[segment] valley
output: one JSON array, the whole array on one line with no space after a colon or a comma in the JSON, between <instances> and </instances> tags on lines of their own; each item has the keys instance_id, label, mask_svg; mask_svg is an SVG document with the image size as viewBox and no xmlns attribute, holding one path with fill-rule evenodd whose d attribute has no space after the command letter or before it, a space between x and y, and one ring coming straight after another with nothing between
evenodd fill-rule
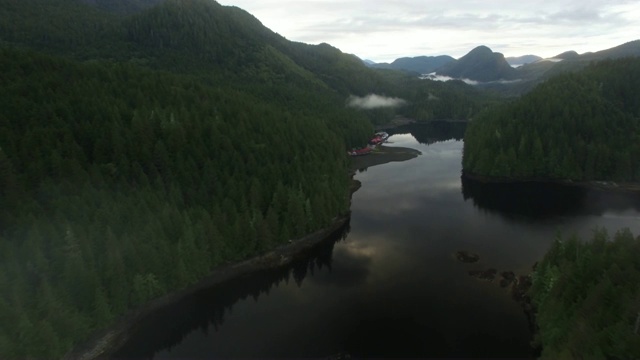
<instances>
[{"instance_id":1,"label":"valley","mask_svg":"<svg viewBox=\"0 0 640 360\"><path fill-rule=\"evenodd\" d=\"M388 64L366 62L327 43L310 44L286 39L241 8L207 0L0 0L0 273L0 358L94 358L98 355L147 357L329 356L534 356L530 342L541 348L543 357L554 358L569 348L573 357L601 355L638 357L634 329L638 292L638 265L637 193L640 174L640 102L640 39L592 53L563 52L551 59L509 59L481 43L457 59L449 55L402 57ZM465 266L450 265L451 254L462 248L477 251L495 267L531 274L540 332L531 334L520 308L501 292L468 279ZM348 157L349 150L362 147L380 128L392 134L389 142L366 156ZM566 276L580 270L589 271L583 287L568 285ZM587 330L563 338L553 332L577 324ZM555 311L564 307L571 318L561 323L554 320ZM452 79L441 82L419 76L425 72ZM623 196L607 192L613 185L630 191ZM456 324L473 317L479 319L464 330ZM557 283L571 291L572 299L563 299ZM592 343L583 353L575 344ZM356 194L352 177L363 184ZM190 353L192 344L207 351ZM596 188L564 185L597 184ZM512 68L510 62L531 61ZM536 260L545 265L532 272ZM243 300L253 295L256 306ZM559 227L566 236L553 236ZM394 305L389 312L382 299Z\"/></svg>"}]
</instances>

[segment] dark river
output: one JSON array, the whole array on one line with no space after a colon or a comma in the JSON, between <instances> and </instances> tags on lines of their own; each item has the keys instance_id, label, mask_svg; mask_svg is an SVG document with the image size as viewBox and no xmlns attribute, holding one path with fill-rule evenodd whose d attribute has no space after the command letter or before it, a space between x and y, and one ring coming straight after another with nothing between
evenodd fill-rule
<instances>
[{"instance_id":1,"label":"dark river","mask_svg":"<svg viewBox=\"0 0 640 360\"><path fill-rule=\"evenodd\" d=\"M396 129L389 146L404 146L420 150L422 155L409 161L372 167L355 175L364 185L353 195L351 225L333 241L317 248L312 257L289 268L256 274L197 294L148 318L130 340L115 356L121 358L152 358L325 357L339 354L357 357L533 357L529 344L532 335L525 315L520 307L498 283L480 280L467 275L467 271L494 268L524 274L541 258L558 232L588 237L595 227L607 227L611 234L621 227L629 227L635 235L640 233L640 201L627 195L610 195L579 189L545 185L485 185L461 180L461 158L464 123L433 123ZM480 260L472 265L459 262L452 256L458 249L478 253Z\"/></svg>"}]
</instances>

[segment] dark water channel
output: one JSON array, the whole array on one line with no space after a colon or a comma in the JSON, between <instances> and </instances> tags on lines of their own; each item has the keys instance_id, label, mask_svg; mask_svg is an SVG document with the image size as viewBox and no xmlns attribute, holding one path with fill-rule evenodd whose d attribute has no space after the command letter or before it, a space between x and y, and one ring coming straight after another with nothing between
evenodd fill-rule
<instances>
[{"instance_id":1,"label":"dark water channel","mask_svg":"<svg viewBox=\"0 0 640 360\"><path fill-rule=\"evenodd\" d=\"M610 195L579 189L546 185L486 185L460 180L463 123L437 123L396 129L389 146L412 147L424 154L408 162L384 164L356 174L364 186L353 195L351 225L333 241L319 247L310 258L290 268L256 274L195 295L147 319L129 342L115 356L123 358L158 358L323 357L340 354L358 357L531 357L529 324L521 309L497 283L479 280L468 275L467 271L494 268L524 274L542 257L557 232L588 237L596 226L605 226L612 232L626 226L636 234L640 233L640 200L627 195ZM480 261L473 264L460 263L452 256L459 249L480 254Z\"/></svg>"}]
</instances>

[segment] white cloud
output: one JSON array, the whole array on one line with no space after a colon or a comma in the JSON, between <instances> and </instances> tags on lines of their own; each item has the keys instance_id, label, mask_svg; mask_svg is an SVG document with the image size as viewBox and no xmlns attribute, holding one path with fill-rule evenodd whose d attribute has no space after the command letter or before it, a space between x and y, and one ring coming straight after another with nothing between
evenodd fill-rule
<instances>
[{"instance_id":1,"label":"white cloud","mask_svg":"<svg viewBox=\"0 0 640 360\"><path fill-rule=\"evenodd\" d=\"M347 106L354 107L364 109L371 109L385 107L395 107L404 105L406 101L402 99L393 97L387 97L374 94L370 94L363 97L354 96L350 96L347 100Z\"/></svg>"},{"instance_id":2,"label":"white cloud","mask_svg":"<svg viewBox=\"0 0 640 360\"><path fill-rule=\"evenodd\" d=\"M574 50L580 53L605 49L640 38L640 2L635 0L559 0L552 2L544 0L517 1L513 0L460 0L452 1L430 0L341 0L315 0L311 1L289 0L222 0L222 4L238 6L253 14L271 29L291 40L314 44L325 42L337 47L343 51L379 62L390 61L402 56L435 55L445 54L460 57L478 45L485 45L508 56L534 54L544 57L549 57L568 50Z\"/></svg>"}]
</instances>

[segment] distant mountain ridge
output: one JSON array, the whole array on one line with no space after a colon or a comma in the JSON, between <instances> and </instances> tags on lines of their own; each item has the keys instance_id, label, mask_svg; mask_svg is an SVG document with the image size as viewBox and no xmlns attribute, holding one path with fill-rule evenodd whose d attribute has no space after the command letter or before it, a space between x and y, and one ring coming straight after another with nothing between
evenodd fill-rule
<instances>
[{"instance_id":1,"label":"distant mountain ridge","mask_svg":"<svg viewBox=\"0 0 640 360\"><path fill-rule=\"evenodd\" d=\"M580 56L576 51L570 50L571 51L566 51L553 57L555 59L570 60L578 58Z\"/></svg>"},{"instance_id":2,"label":"distant mountain ridge","mask_svg":"<svg viewBox=\"0 0 640 360\"><path fill-rule=\"evenodd\" d=\"M399 58L390 63L364 63L373 68L402 70L422 74L434 72L439 68L456 60L452 57L447 55L441 55L439 56L428 56L406 57Z\"/></svg>"},{"instance_id":3,"label":"distant mountain ridge","mask_svg":"<svg viewBox=\"0 0 640 360\"><path fill-rule=\"evenodd\" d=\"M551 58L524 65L516 69L518 78L524 80L514 88L508 86L498 90L517 94L526 92L532 89L535 85L556 75L567 72L574 72L583 69L592 62L629 57L636 57L640 56L640 40L635 40L617 46L612 48L594 52L588 52L583 54L579 54L575 51L566 51Z\"/></svg>"},{"instance_id":4,"label":"distant mountain ridge","mask_svg":"<svg viewBox=\"0 0 640 360\"><path fill-rule=\"evenodd\" d=\"M635 40L617 46L612 48L599 51L591 53L587 53L580 55L580 58L584 60L597 60L612 59L624 57L633 57L640 56L640 40Z\"/></svg>"},{"instance_id":5,"label":"distant mountain ridge","mask_svg":"<svg viewBox=\"0 0 640 360\"><path fill-rule=\"evenodd\" d=\"M489 86L511 94L518 94L528 91L537 83L554 75L564 72L582 69L592 61L640 56L640 40L634 40L609 49L599 51L580 54L572 50L563 52L549 59L545 59L535 55L527 55L516 57L505 57L500 53L494 52L486 46L478 46L464 56L457 60L448 55L408 57L399 58L391 63L375 63L370 60L363 61L368 67L382 69L394 69L408 72L427 73L435 72L439 75L443 75L453 78L465 78L481 82L484 87ZM498 80L522 80L515 84L499 84ZM436 68L437 61L445 62ZM518 65L517 69L512 67Z\"/></svg>"},{"instance_id":6,"label":"distant mountain ridge","mask_svg":"<svg viewBox=\"0 0 640 360\"><path fill-rule=\"evenodd\" d=\"M542 59L542 57L535 55L522 55L524 56L512 57L506 57L505 60L512 66L517 66L535 62L538 61Z\"/></svg>"},{"instance_id":7,"label":"distant mountain ridge","mask_svg":"<svg viewBox=\"0 0 640 360\"><path fill-rule=\"evenodd\" d=\"M516 78L516 71L505 59L503 54L494 52L486 46L478 46L464 56L437 69L435 74L449 76L455 78L465 78L482 82L487 82L501 80L510 80Z\"/></svg>"}]
</instances>

